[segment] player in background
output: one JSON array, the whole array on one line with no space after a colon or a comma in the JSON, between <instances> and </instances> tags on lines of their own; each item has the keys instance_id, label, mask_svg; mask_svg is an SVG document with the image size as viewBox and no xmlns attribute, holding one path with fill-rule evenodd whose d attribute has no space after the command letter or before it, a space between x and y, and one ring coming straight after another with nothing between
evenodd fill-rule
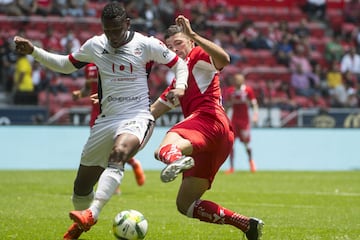
<instances>
[{"instance_id":1,"label":"player in background","mask_svg":"<svg viewBox=\"0 0 360 240\"><path fill-rule=\"evenodd\" d=\"M176 96L181 97L184 93L187 86L188 70L186 63L173 52L169 50L163 42L156 38L143 35L130 29L130 21L122 4L117 2L110 2L104 6L101 16L101 21L104 34L94 36L87 40L78 51L65 55L55 54L35 46L27 39L18 36L14 37L16 51L25 54L31 54L35 60L54 71L68 74L78 70L89 63L94 63L99 69L99 89L98 94L101 107L101 115L97 118L82 152L79 168L74 183L72 199L75 210L69 213L70 218L74 221L62 239L78 239L83 232L89 230L97 222L100 212L113 195L115 190L120 184L124 175L124 164L128 161L140 150L144 147L151 135L154 125L154 118L150 111L150 102L148 82L149 63L154 62L168 66L175 74L177 80L176 87ZM97 187L94 193L94 187L97 183Z\"/></svg>"},{"instance_id":2,"label":"player in background","mask_svg":"<svg viewBox=\"0 0 360 240\"><path fill-rule=\"evenodd\" d=\"M151 105L152 113L155 119L180 103L185 119L172 127L166 134L159 147L155 152L155 157L167 165L161 172L161 181L166 182L173 181L181 172L183 176L176 200L177 209L180 213L190 218L195 218L208 223L231 225L244 232L248 240L257 240L261 237L263 224L262 220L245 216L228 209L212 201L201 199L204 193L211 188L212 183L221 166L225 161L233 146L234 136L229 119L221 103L221 93L219 75L220 70L230 63L230 57L223 49L214 43L202 37L192 30L189 20L183 16L177 16L175 25L170 26L165 33L165 44L187 62L189 70L188 86L183 97L177 97L177 89L174 89L174 85L168 87L166 91ZM179 80L175 79L174 84Z\"/></svg>"},{"instance_id":3,"label":"player in background","mask_svg":"<svg viewBox=\"0 0 360 240\"><path fill-rule=\"evenodd\" d=\"M72 93L73 100L77 100L84 97L89 97L90 95L97 94L98 90L98 70L95 64L90 63L85 66L84 70L85 80L85 85L79 90L74 90ZM130 164L133 170L137 184L141 187L145 182L146 178L140 162L133 157L126 163ZM91 129L95 123L95 121L100 113L100 107L99 103L92 102L91 109L89 125ZM115 194L121 194L120 188L117 188Z\"/></svg>"},{"instance_id":4,"label":"player in background","mask_svg":"<svg viewBox=\"0 0 360 240\"><path fill-rule=\"evenodd\" d=\"M244 144L246 151L251 172L256 172L256 166L254 160L253 161L252 149L250 145L251 136L250 132L251 128L251 123L249 113L249 106L251 105L253 112L252 120L253 124L257 124L258 120L258 104L253 90L250 86L245 84L245 79L243 75L238 73L233 76L232 85L226 90L225 97L225 105L226 109L232 108L232 115L231 119L232 125L235 135L235 141L237 137ZM230 163L230 168L224 173L230 174L234 172L234 145L232 149L229 157Z\"/></svg>"}]
</instances>

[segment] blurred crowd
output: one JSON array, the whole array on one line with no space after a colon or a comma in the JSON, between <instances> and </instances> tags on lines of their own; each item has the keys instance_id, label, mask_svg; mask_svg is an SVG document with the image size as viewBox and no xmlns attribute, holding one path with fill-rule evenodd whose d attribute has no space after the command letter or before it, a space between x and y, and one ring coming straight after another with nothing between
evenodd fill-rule
<instances>
[{"instance_id":1,"label":"blurred crowd","mask_svg":"<svg viewBox=\"0 0 360 240\"><path fill-rule=\"evenodd\" d=\"M246 82L255 88L260 107L276 107L291 111L300 107L359 107L360 59L360 0L346 1L342 10L343 20L339 28L332 27L326 13L326 1L301 1L298 6L302 16L293 24L286 20L270 21L262 28L257 23L258 19L252 19L243 14L241 6L228 5L221 1L149 0L123 0L124 4L132 21L132 28L145 34L154 35L162 39L162 33L166 27L173 23L176 15L183 14L191 18L194 30L213 40L228 51L232 59L232 70L241 71L250 66L247 57L241 54L244 49L252 50L254 54L261 49L271 52L271 56L275 61L275 66L284 66L289 72L289 78L285 80L273 79L262 79L261 84L250 78ZM62 76L45 69L27 56L19 56L12 50L12 38L0 31L0 89L14 96L13 104L25 104L20 98L16 98L17 92L30 92L36 95L40 92L47 91L55 95L59 93L69 93L69 89L62 81ZM0 0L0 16L50 16L98 19L102 6L108 1L38 0ZM54 52L67 54L79 48L83 40L79 32L69 27L60 37L50 26L43 37L36 39L39 46ZM150 76L151 98L156 99L171 79L165 67L155 66ZM321 49L314 42L315 37L309 25L315 22L323 24L325 35L317 41L324 41ZM223 79L224 90L231 84L233 72L224 70ZM20 68L27 68L28 78L26 85L18 79L25 77L19 75ZM17 34L27 37L26 23L23 28L17 29ZM74 79L85 77L80 71L70 76Z\"/></svg>"}]
</instances>

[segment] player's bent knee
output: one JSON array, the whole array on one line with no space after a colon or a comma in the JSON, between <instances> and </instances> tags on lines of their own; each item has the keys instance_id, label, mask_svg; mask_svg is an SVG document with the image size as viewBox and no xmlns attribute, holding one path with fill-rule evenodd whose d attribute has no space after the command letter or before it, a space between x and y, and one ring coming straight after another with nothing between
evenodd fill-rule
<instances>
[{"instance_id":1,"label":"player's bent knee","mask_svg":"<svg viewBox=\"0 0 360 240\"><path fill-rule=\"evenodd\" d=\"M183 202L177 201L176 204L177 205L177 209L180 213L184 215L192 218L192 214L194 206L194 204L195 202L191 204L190 205Z\"/></svg>"}]
</instances>

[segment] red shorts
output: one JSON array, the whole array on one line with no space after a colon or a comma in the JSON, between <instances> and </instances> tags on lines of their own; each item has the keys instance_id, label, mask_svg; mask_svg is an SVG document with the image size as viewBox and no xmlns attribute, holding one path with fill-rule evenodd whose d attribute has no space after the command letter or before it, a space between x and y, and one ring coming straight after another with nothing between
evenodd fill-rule
<instances>
[{"instance_id":1,"label":"red shorts","mask_svg":"<svg viewBox=\"0 0 360 240\"><path fill-rule=\"evenodd\" d=\"M202 112L200 113L195 113L172 127L168 132L175 132L192 143L193 148L193 152L191 155L194 159L195 163L194 167L184 172L183 177L191 176L208 179L210 183L210 186L216 174L221 166L226 160L232 148L234 141L234 134L228 119L226 115L216 118L211 114Z\"/></svg>"},{"instance_id":2,"label":"red shorts","mask_svg":"<svg viewBox=\"0 0 360 240\"><path fill-rule=\"evenodd\" d=\"M250 125L249 121L232 121L232 126L234 130L235 136L235 138L239 138L241 142L247 143L250 142L251 137L250 136Z\"/></svg>"}]
</instances>

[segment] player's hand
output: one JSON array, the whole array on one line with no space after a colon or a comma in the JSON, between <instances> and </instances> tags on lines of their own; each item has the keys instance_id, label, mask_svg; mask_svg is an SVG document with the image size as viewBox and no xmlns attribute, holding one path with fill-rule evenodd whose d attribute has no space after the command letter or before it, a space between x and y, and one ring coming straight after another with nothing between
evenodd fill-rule
<instances>
[{"instance_id":1,"label":"player's hand","mask_svg":"<svg viewBox=\"0 0 360 240\"><path fill-rule=\"evenodd\" d=\"M72 93L72 99L75 101L81 98L81 90L74 90Z\"/></svg>"},{"instance_id":2,"label":"player's hand","mask_svg":"<svg viewBox=\"0 0 360 240\"><path fill-rule=\"evenodd\" d=\"M252 119L254 126L257 126L258 124L258 114L256 113L254 113Z\"/></svg>"},{"instance_id":3,"label":"player's hand","mask_svg":"<svg viewBox=\"0 0 360 240\"><path fill-rule=\"evenodd\" d=\"M179 98L183 97L183 96L185 93L185 89L177 88L171 90L167 93L166 97L173 105L177 106L179 103Z\"/></svg>"},{"instance_id":4,"label":"player's hand","mask_svg":"<svg viewBox=\"0 0 360 240\"><path fill-rule=\"evenodd\" d=\"M32 43L27 39L17 36L14 37L15 48L17 52L26 55L30 54L34 51L34 47Z\"/></svg>"},{"instance_id":5,"label":"player's hand","mask_svg":"<svg viewBox=\"0 0 360 240\"><path fill-rule=\"evenodd\" d=\"M99 102L98 94L96 93L91 95L90 94L90 98L93 104L98 104Z\"/></svg>"},{"instance_id":6,"label":"player's hand","mask_svg":"<svg viewBox=\"0 0 360 240\"><path fill-rule=\"evenodd\" d=\"M191 27L189 19L188 19L184 16L183 15L179 15L176 19L175 21L177 25L181 26L185 35L189 36L193 36L191 35L195 34Z\"/></svg>"}]
</instances>

